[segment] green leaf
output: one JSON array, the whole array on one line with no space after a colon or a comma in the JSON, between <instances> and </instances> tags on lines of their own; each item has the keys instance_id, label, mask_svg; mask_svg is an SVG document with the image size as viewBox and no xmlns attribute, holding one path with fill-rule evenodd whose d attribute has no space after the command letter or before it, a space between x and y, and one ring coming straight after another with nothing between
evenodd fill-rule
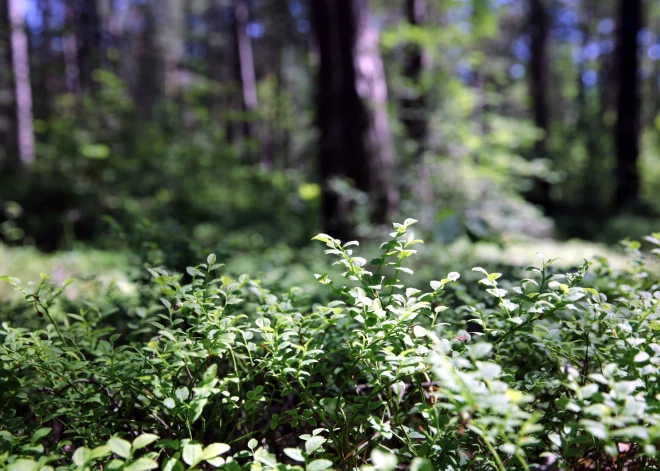
<instances>
[{"instance_id":1,"label":"green leaf","mask_svg":"<svg viewBox=\"0 0 660 471\"><path fill-rule=\"evenodd\" d=\"M277 461L274 455L267 452L264 448L260 448L255 451L254 456L254 460L267 466L274 468L277 466Z\"/></svg>"},{"instance_id":2,"label":"green leaf","mask_svg":"<svg viewBox=\"0 0 660 471\"><path fill-rule=\"evenodd\" d=\"M225 459L221 457L217 457L215 458L213 458L205 461L213 466L218 467L225 465Z\"/></svg>"},{"instance_id":3,"label":"green leaf","mask_svg":"<svg viewBox=\"0 0 660 471\"><path fill-rule=\"evenodd\" d=\"M169 397L163 401L163 405L167 408L170 409L172 409L177 406L173 398Z\"/></svg>"},{"instance_id":4,"label":"green leaf","mask_svg":"<svg viewBox=\"0 0 660 471\"><path fill-rule=\"evenodd\" d=\"M106 445L102 445L100 446L95 448L91 450L90 455L88 460L91 460L101 458L106 456L110 454L111 453L111 449Z\"/></svg>"},{"instance_id":5,"label":"green leaf","mask_svg":"<svg viewBox=\"0 0 660 471\"><path fill-rule=\"evenodd\" d=\"M90 457L91 453L90 449L83 447L79 447L74 451L72 458L74 464L79 467L84 467L87 462L92 458Z\"/></svg>"},{"instance_id":6,"label":"green leaf","mask_svg":"<svg viewBox=\"0 0 660 471\"><path fill-rule=\"evenodd\" d=\"M215 263L216 259L216 255L214 254L209 254L207 258L207 262L209 266Z\"/></svg>"},{"instance_id":7,"label":"green leaf","mask_svg":"<svg viewBox=\"0 0 660 471\"><path fill-rule=\"evenodd\" d=\"M189 391L187 387L184 386L175 390L175 397L180 400L178 401L184 402L188 399L189 395Z\"/></svg>"},{"instance_id":8,"label":"green leaf","mask_svg":"<svg viewBox=\"0 0 660 471\"><path fill-rule=\"evenodd\" d=\"M381 471L390 471L394 470L397 466L397 460L396 456L391 453L378 449L374 449L371 454L371 458L372 464L376 470Z\"/></svg>"},{"instance_id":9,"label":"green leaf","mask_svg":"<svg viewBox=\"0 0 660 471\"><path fill-rule=\"evenodd\" d=\"M305 451L309 454L313 453L315 451L323 445L326 441L327 440L323 437L319 436L313 436L305 442Z\"/></svg>"},{"instance_id":10,"label":"green leaf","mask_svg":"<svg viewBox=\"0 0 660 471\"><path fill-rule=\"evenodd\" d=\"M410 471L434 471L432 466L428 459L416 457L413 460L410 465Z\"/></svg>"},{"instance_id":11,"label":"green leaf","mask_svg":"<svg viewBox=\"0 0 660 471\"><path fill-rule=\"evenodd\" d=\"M124 471L144 471L152 469L158 468L158 463L152 459L146 458L139 458L139 459L131 463L124 467Z\"/></svg>"},{"instance_id":12,"label":"green leaf","mask_svg":"<svg viewBox=\"0 0 660 471\"><path fill-rule=\"evenodd\" d=\"M105 469L110 470L117 470L122 469L125 464L124 461L116 459L112 459L109 463L108 462Z\"/></svg>"},{"instance_id":13,"label":"green leaf","mask_svg":"<svg viewBox=\"0 0 660 471\"><path fill-rule=\"evenodd\" d=\"M254 451L254 450L258 445L258 441L254 438L250 440L249 441L247 445L250 450Z\"/></svg>"},{"instance_id":14,"label":"green leaf","mask_svg":"<svg viewBox=\"0 0 660 471\"><path fill-rule=\"evenodd\" d=\"M212 364L205 372L203 376L203 382L206 383L210 382L212 380L217 377L217 366L216 364Z\"/></svg>"},{"instance_id":15,"label":"green leaf","mask_svg":"<svg viewBox=\"0 0 660 471\"><path fill-rule=\"evenodd\" d=\"M112 452L123 458L127 458L130 456L131 448L131 443L123 439L116 437L114 437L107 441L107 445Z\"/></svg>"},{"instance_id":16,"label":"green leaf","mask_svg":"<svg viewBox=\"0 0 660 471\"><path fill-rule=\"evenodd\" d=\"M300 449L296 448L286 448L283 450L286 455L295 461L302 462L306 461L305 460Z\"/></svg>"},{"instance_id":17,"label":"green leaf","mask_svg":"<svg viewBox=\"0 0 660 471\"><path fill-rule=\"evenodd\" d=\"M580 421L581 425L585 427L586 431L587 431L595 438L603 440L606 440L608 436L608 432L604 424L591 420L584 419Z\"/></svg>"},{"instance_id":18,"label":"green leaf","mask_svg":"<svg viewBox=\"0 0 660 471\"><path fill-rule=\"evenodd\" d=\"M191 422L193 423L198 420L202 413L205 406L208 402L207 398L196 399L192 404L191 409Z\"/></svg>"},{"instance_id":19,"label":"green leaf","mask_svg":"<svg viewBox=\"0 0 660 471\"><path fill-rule=\"evenodd\" d=\"M649 430L647 427L639 426L632 426L620 429L619 429L611 433L612 436L621 436L625 437L629 439L637 439L643 441L647 441L650 437Z\"/></svg>"},{"instance_id":20,"label":"green leaf","mask_svg":"<svg viewBox=\"0 0 660 471\"><path fill-rule=\"evenodd\" d=\"M468 352L470 356L474 359L479 359L487 357L491 352L493 348L491 344L484 342L480 342L468 346Z\"/></svg>"},{"instance_id":21,"label":"green leaf","mask_svg":"<svg viewBox=\"0 0 660 471\"><path fill-rule=\"evenodd\" d=\"M332 462L330 460L324 459L318 459L311 462L307 465L307 471L321 471L329 468L332 466Z\"/></svg>"},{"instance_id":22,"label":"green leaf","mask_svg":"<svg viewBox=\"0 0 660 471\"><path fill-rule=\"evenodd\" d=\"M182 456L183 461L190 466L194 466L200 462L203 451L202 445L189 443L184 446Z\"/></svg>"},{"instance_id":23,"label":"green leaf","mask_svg":"<svg viewBox=\"0 0 660 471\"><path fill-rule=\"evenodd\" d=\"M36 471L40 467L39 463L31 459L18 459L12 463L7 466L7 471Z\"/></svg>"},{"instance_id":24,"label":"green leaf","mask_svg":"<svg viewBox=\"0 0 660 471\"><path fill-rule=\"evenodd\" d=\"M5 281L16 287L20 284L20 280L18 278L9 276L0 276L0 280Z\"/></svg>"},{"instance_id":25,"label":"green leaf","mask_svg":"<svg viewBox=\"0 0 660 471\"><path fill-rule=\"evenodd\" d=\"M170 458L170 459L166 461L165 465L163 466L162 471L181 471L185 470L183 465L178 459L174 458Z\"/></svg>"},{"instance_id":26,"label":"green leaf","mask_svg":"<svg viewBox=\"0 0 660 471\"><path fill-rule=\"evenodd\" d=\"M416 337L423 337L427 335L427 331L424 327L417 325L416 324L413 328L413 332Z\"/></svg>"},{"instance_id":27,"label":"green leaf","mask_svg":"<svg viewBox=\"0 0 660 471\"><path fill-rule=\"evenodd\" d=\"M44 427L46 428L41 428L35 431L32 437L32 441L34 442L46 436L51 432L52 428L48 427Z\"/></svg>"},{"instance_id":28,"label":"green leaf","mask_svg":"<svg viewBox=\"0 0 660 471\"><path fill-rule=\"evenodd\" d=\"M207 446L202 453L201 460L208 460L216 457L230 450L230 446L224 443L214 443Z\"/></svg>"},{"instance_id":29,"label":"green leaf","mask_svg":"<svg viewBox=\"0 0 660 471\"><path fill-rule=\"evenodd\" d=\"M485 362L477 361L476 364L477 367L482 379L487 380L495 378L499 376L502 371L502 367L498 364L490 362Z\"/></svg>"},{"instance_id":30,"label":"green leaf","mask_svg":"<svg viewBox=\"0 0 660 471\"><path fill-rule=\"evenodd\" d=\"M334 247L336 243L335 239L328 235L323 233L320 233L315 236L311 239L314 240L324 242L329 247Z\"/></svg>"},{"instance_id":31,"label":"green leaf","mask_svg":"<svg viewBox=\"0 0 660 471\"><path fill-rule=\"evenodd\" d=\"M141 449L159 439L158 435L146 433L139 436L134 440L132 446L134 450Z\"/></svg>"},{"instance_id":32,"label":"green leaf","mask_svg":"<svg viewBox=\"0 0 660 471\"><path fill-rule=\"evenodd\" d=\"M472 268L472 271L475 271L480 272L487 276L488 276L488 273L484 268L480 267L476 267Z\"/></svg>"}]
</instances>

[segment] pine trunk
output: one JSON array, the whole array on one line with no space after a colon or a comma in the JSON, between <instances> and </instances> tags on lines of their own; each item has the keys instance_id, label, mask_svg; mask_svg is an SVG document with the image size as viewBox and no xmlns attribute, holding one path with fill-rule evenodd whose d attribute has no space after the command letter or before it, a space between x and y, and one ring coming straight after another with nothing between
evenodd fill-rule
<instances>
[{"instance_id":1,"label":"pine trunk","mask_svg":"<svg viewBox=\"0 0 660 471\"><path fill-rule=\"evenodd\" d=\"M619 75L617 101L617 120L615 133L616 149L616 183L615 204L619 209L633 205L637 202L640 188L638 169L639 145L641 121L638 73L639 64L637 36L642 26L642 0L619 0L619 19L617 35L617 56Z\"/></svg>"},{"instance_id":2,"label":"pine trunk","mask_svg":"<svg viewBox=\"0 0 660 471\"><path fill-rule=\"evenodd\" d=\"M377 225L386 223L397 203L398 195L392 182L393 150L387 114L387 91L383 65L378 46L378 34L371 22L368 0L317 0L312 3L312 14L317 36L319 54L317 123L320 131L320 164L323 183L323 212L326 231L340 238L355 236L350 220L353 209L352 204L332 187L332 179L349 178L357 188L369 195L370 220Z\"/></svg>"},{"instance_id":3,"label":"pine trunk","mask_svg":"<svg viewBox=\"0 0 660 471\"><path fill-rule=\"evenodd\" d=\"M427 59L421 46L416 43L406 44L406 50L404 62L404 75L408 81L407 94L401 101L403 116L402 121L407 131L408 137L416 142L419 156L423 153L428 130L428 122L426 114L427 99L421 88L421 79L426 66ZM424 26L428 14L426 0L406 0L406 17L409 24L415 26Z\"/></svg>"},{"instance_id":4,"label":"pine trunk","mask_svg":"<svg viewBox=\"0 0 660 471\"><path fill-rule=\"evenodd\" d=\"M258 145L258 134L256 121L258 108L258 99L254 60L251 41L248 34L249 16L249 8L247 0L235 0L234 8L235 22L235 32L237 67L237 75L241 90L242 102L243 109L245 113L243 131L245 138L250 140ZM261 162L268 168L272 167L272 162Z\"/></svg>"},{"instance_id":5,"label":"pine trunk","mask_svg":"<svg viewBox=\"0 0 660 471\"><path fill-rule=\"evenodd\" d=\"M531 42L530 48L529 83L532 100L533 120L536 127L544 134L536 140L534 152L536 158L548 158L547 138L549 131L549 117L548 84L550 77L548 52L549 18L546 9L545 0L529 0L529 30ZM532 202L541 206L546 210L550 210L550 186L546 181L537 180L529 198Z\"/></svg>"},{"instance_id":6,"label":"pine trunk","mask_svg":"<svg viewBox=\"0 0 660 471\"><path fill-rule=\"evenodd\" d=\"M22 166L29 166L35 159L35 142L33 126L32 93L30 81L30 73L28 43L24 21L24 12L22 6L22 0L8 0L8 16L11 28L10 38L14 87L14 96L18 155Z\"/></svg>"}]
</instances>

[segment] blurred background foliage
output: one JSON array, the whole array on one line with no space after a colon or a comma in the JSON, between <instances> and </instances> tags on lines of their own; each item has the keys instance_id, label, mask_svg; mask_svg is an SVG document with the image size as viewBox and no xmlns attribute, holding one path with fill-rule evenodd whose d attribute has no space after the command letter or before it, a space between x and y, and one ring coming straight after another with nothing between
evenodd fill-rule
<instances>
[{"instance_id":1,"label":"blurred background foliage","mask_svg":"<svg viewBox=\"0 0 660 471\"><path fill-rule=\"evenodd\" d=\"M361 239L367 246L377 244L388 229L384 222L416 217L426 242L423 279L481 262L519 269L540 246L573 266L592 253L617 257L602 245L649 233L660 225L660 115L660 4L649 0L355 0L193 0L0 0L0 131L6 142L0 150L0 271L30 279L43 270L82 276L116 290L117 296L133 296L144 264L182 270L213 250L231 271L258 274L270 284L315 286L307 273L323 262L305 248L311 235L322 230Z\"/></svg>"}]
</instances>

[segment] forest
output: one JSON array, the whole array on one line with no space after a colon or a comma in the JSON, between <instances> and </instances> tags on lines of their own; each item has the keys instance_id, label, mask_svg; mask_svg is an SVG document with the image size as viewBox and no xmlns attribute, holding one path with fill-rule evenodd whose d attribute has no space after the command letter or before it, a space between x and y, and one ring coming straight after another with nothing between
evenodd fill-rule
<instances>
[{"instance_id":1,"label":"forest","mask_svg":"<svg viewBox=\"0 0 660 471\"><path fill-rule=\"evenodd\" d=\"M0 471L106 470L354 471L431 470L660 470L660 147L660 2L649 0L0 0L0 379Z\"/></svg>"}]
</instances>

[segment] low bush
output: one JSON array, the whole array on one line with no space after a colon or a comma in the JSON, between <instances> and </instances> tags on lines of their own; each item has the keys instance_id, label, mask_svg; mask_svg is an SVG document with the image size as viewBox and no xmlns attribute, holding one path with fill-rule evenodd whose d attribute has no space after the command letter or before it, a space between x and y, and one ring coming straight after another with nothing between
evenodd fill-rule
<instances>
[{"instance_id":1,"label":"low bush","mask_svg":"<svg viewBox=\"0 0 660 471\"><path fill-rule=\"evenodd\" d=\"M63 290L43 275L40 284L24 287L17 278L2 277L22 293L40 327L29 329L4 322L0 330L0 467L15 471L66 469L180 470L224 468L228 470L429 469L657 469L660 453L660 390L659 379L660 285L649 261L660 254L660 233L646 239L655 247L646 253L638 242L625 242L632 263L626 270L615 270L603 259L561 274L543 254L524 279L514 281L475 267L482 297L452 295L453 303L444 299L450 285L455 293L475 291L459 285L460 273L450 272L424 291L411 287L412 270L406 266L420 242L408 231L414 219L396 225L376 258L370 261L352 254L357 242L344 243L322 233L315 237L343 271L343 278L321 273L314 276L329 290L331 302L315 303L297 288L273 293L251 276L227 277L213 254L183 275L156 268L148 269L163 304L143 306L128 325L121 325L114 310L94 301L72 313L56 302Z\"/></svg>"}]
</instances>

